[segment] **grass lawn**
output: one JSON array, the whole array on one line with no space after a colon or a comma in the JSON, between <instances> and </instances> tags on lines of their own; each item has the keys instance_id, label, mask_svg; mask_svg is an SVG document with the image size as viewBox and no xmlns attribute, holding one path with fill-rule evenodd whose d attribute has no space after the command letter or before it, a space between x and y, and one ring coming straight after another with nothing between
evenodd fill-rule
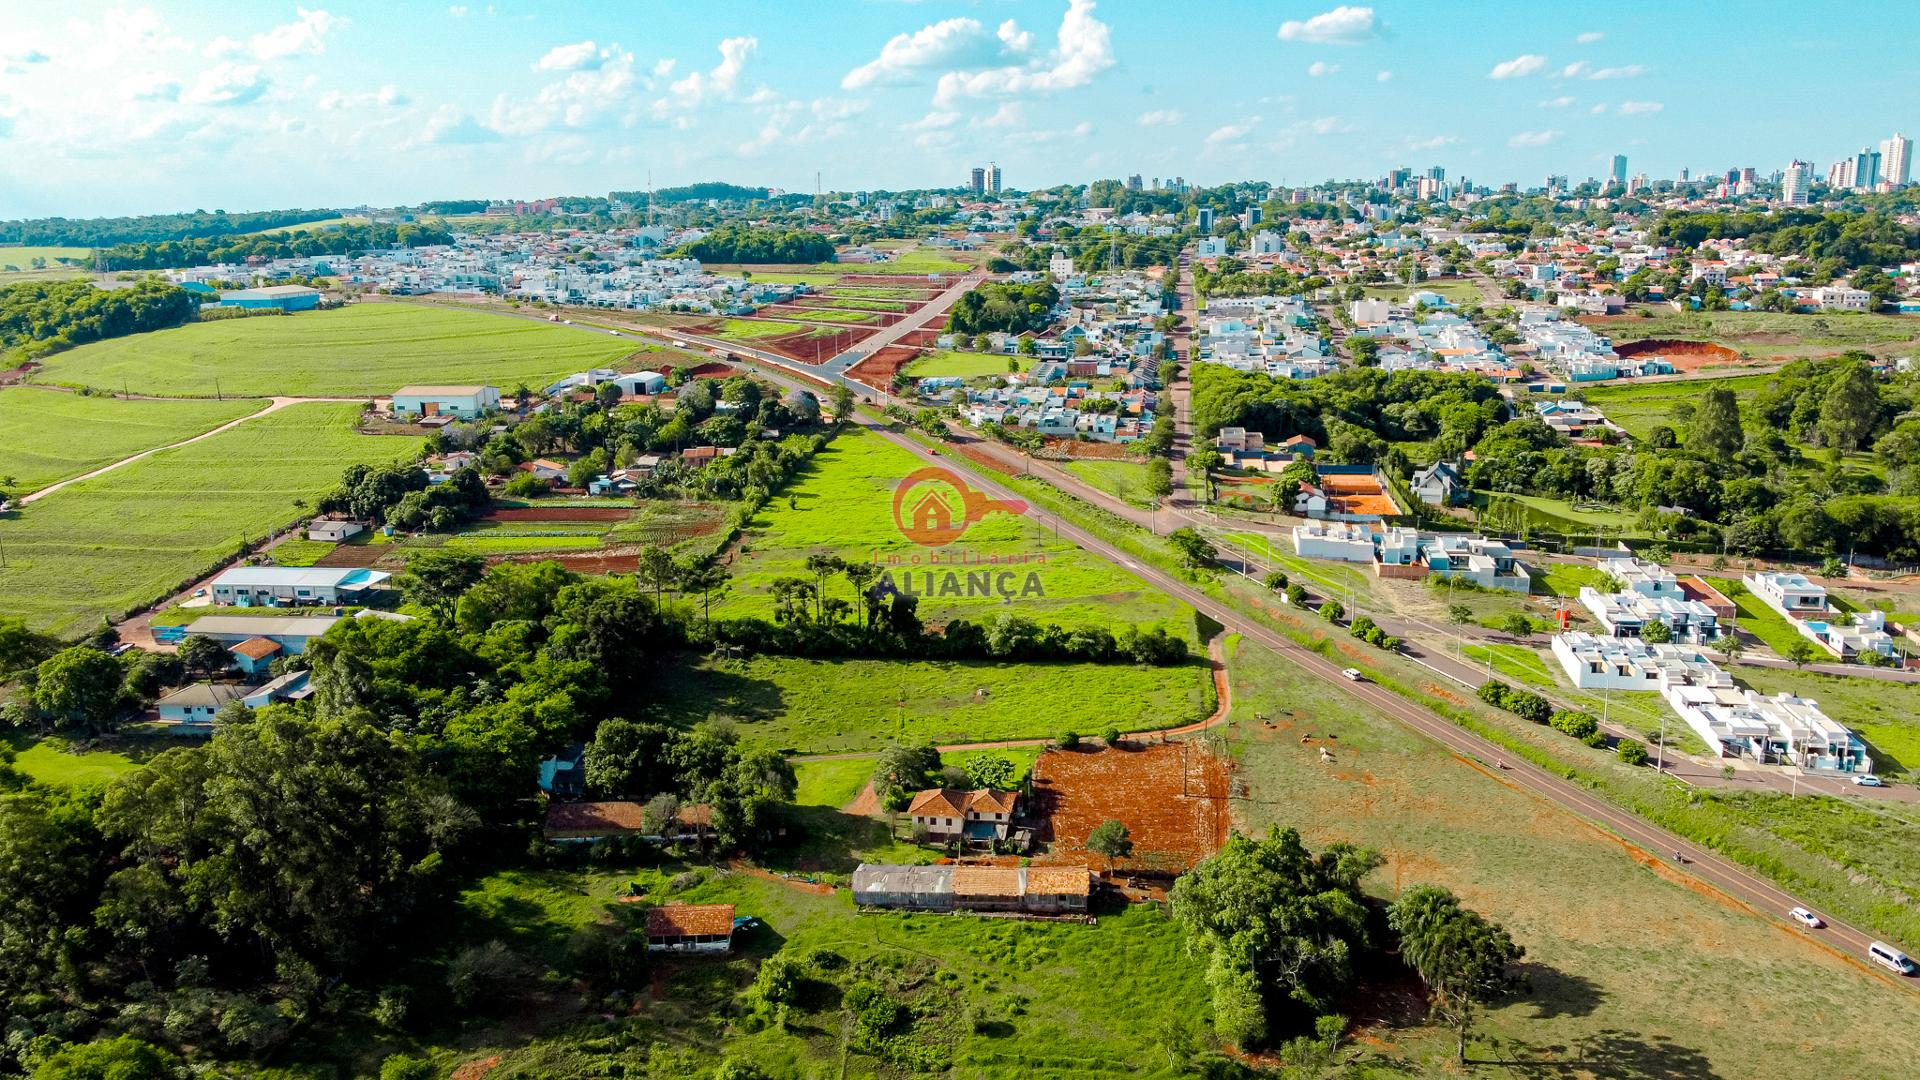
<instances>
[{"instance_id":1,"label":"grass lawn","mask_svg":"<svg viewBox=\"0 0 1920 1080\"><path fill-rule=\"evenodd\" d=\"M1403 303L1411 292L1417 291L1437 293L1456 305L1467 304L1480 304L1484 302L1483 294L1477 283L1470 279L1444 279L1440 280L1425 280L1411 285L1400 283L1370 285L1365 287L1365 295L1369 298L1383 298Z\"/></svg>"},{"instance_id":2,"label":"grass lawn","mask_svg":"<svg viewBox=\"0 0 1920 1080\"><path fill-rule=\"evenodd\" d=\"M635 347L583 329L447 308L388 303L364 303L339 310L302 313L288 317L222 320L92 343L52 357L35 378L41 381L162 395L215 397L215 379L226 395L367 396L387 394L406 384L489 383L508 391L521 381L537 386L587 367L615 365Z\"/></svg>"},{"instance_id":3,"label":"grass lawn","mask_svg":"<svg viewBox=\"0 0 1920 1080\"><path fill-rule=\"evenodd\" d=\"M1516 503L1526 508L1529 522L1533 527L1550 530L1570 536L1597 535L1602 531L1619 535L1635 534L1639 530L1637 514L1577 505L1565 500L1507 493L1475 492L1475 497L1490 504L1496 501Z\"/></svg>"},{"instance_id":4,"label":"grass lawn","mask_svg":"<svg viewBox=\"0 0 1920 1080\"><path fill-rule=\"evenodd\" d=\"M1776 653L1784 657L1789 646L1795 641L1806 640L1785 618L1750 593L1740 579L1706 576L1702 579L1719 591L1736 606L1736 621L1739 628L1756 637ZM1824 659L1827 655L1824 650L1819 650L1818 655Z\"/></svg>"},{"instance_id":5,"label":"grass lawn","mask_svg":"<svg viewBox=\"0 0 1920 1080\"><path fill-rule=\"evenodd\" d=\"M847 296L836 292L819 307L842 310L890 313L905 313L909 306L900 300L866 298L858 296Z\"/></svg>"},{"instance_id":6,"label":"grass lawn","mask_svg":"<svg viewBox=\"0 0 1920 1080\"><path fill-rule=\"evenodd\" d=\"M891 742L948 744L1023 738L1050 738L1070 729L1088 737L1111 725L1130 731L1180 726L1204 718L1215 706L1209 666L1199 658L1179 667L1151 667L1126 664L1030 664L938 661L846 660L758 657L748 659L676 663L661 669L656 705L672 723L689 725L716 715L733 719L742 735L797 753L876 752Z\"/></svg>"},{"instance_id":7,"label":"grass lawn","mask_svg":"<svg viewBox=\"0 0 1920 1080\"><path fill-rule=\"evenodd\" d=\"M798 324L754 319L726 319L720 323L715 335L738 340L747 340L776 337L793 333L806 328Z\"/></svg>"},{"instance_id":8,"label":"grass lawn","mask_svg":"<svg viewBox=\"0 0 1920 1080\"><path fill-rule=\"evenodd\" d=\"M129 400L17 387L0 389L0 478L11 477L14 492L23 494L106 465L145 450L187 439L263 407L264 402L256 400L201 401L163 401Z\"/></svg>"},{"instance_id":9,"label":"grass lawn","mask_svg":"<svg viewBox=\"0 0 1920 1080\"><path fill-rule=\"evenodd\" d=\"M880 318L879 313L852 309L823 307L812 307L801 310L791 309L770 314L777 317L813 322L859 325L876 325Z\"/></svg>"},{"instance_id":10,"label":"grass lawn","mask_svg":"<svg viewBox=\"0 0 1920 1080\"><path fill-rule=\"evenodd\" d=\"M141 763L128 755L102 749L73 754L65 741L57 738L34 739L16 734L0 740L0 745L12 749L15 754L13 767L33 781L56 787L73 787L105 785L118 777L141 767Z\"/></svg>"},{"instance_id":11,"label":"grass lawn","mask_svg":"<svg viewBox=\"0 0 1920 1080\"><path fill-rule=\"evenodd\" d=\"M1785 690L1818 702L1827 715L1851 728L1866 741L1877 772L1913 775L1920 770L1920 685L1885 681L1866 677L1839 676L1745 665L1733 668L1735 679L1755 690L1772 696Z\"/></svg>"},{"instance_id":12,"label":"grass lawn","mask_svg":"<svg viewBox=\"0 0 1920 1080\"><path fill-rule=\"evenodd\" d=\"M1262 533L1224 533L1220 538L1220 550L1227 551L1245 547L1251 556L1268 564L1276 566L1292 580L1321 596L1351 594L1364 601L1372 595L1372 580L1370 575L1352 565L1331 560L1307 559L1294 554L1288 541Z\"/></svg>"},{"instance_id":13,"label":"grass lawn","mask_svg":"<svg viewBox=\"0 0 1920 1080\"><path fill-rule=\"evenodd\" d=\"M1020 357L997 354L940 350L922 356L908 364L903 370L904 374L914 377L947 377L976 378L1007 375L1010 370L1009 361L1015 366L1011 370L1020 370L1024 366Z\"/></svg>"},{"instance_id":14,"label":"grass lawn","mask_svg":"<svg viewBox=\"0 0 1920 1080\"><path fill-rule=\"evenodd\" d=\"M570 867L500 871L463 892L445 928L448 954L471 941L503 940L535 974L568 969L569 943L596 924L624 924L634 911L616 899L637 889L649 902L730 903L765 926L740 934L732 955L652 960L653 994L617 1020L602 1019L607 1009L572 992L537 993L541 1006L497 1024L474 1018L457 1031L438 1032L406 1048L432 1056L437 1076L466 1061L500 1054L495 1076L711 1076L723 1056L770 1076L895 1077L930 1073L893 1067L841 1044L838 1002L845 986L871 979L914 1007L917 1018L906 1041L917 1048L937 1048L951 1065L934 1073L953 1077L1167 1075L1158 1034L1170 1024L1186 1026L1209 1011L1203 966L1186 957L1181 930L1156 907L1139 907L1108 914L1092 925L908 914L858 915L846 890L823 896L747 874L718 872L704 865L671 862L655 867ZM727 1020L763 959L777 952L805 961L827 950L842 961L813 975L789 1025L749 1026ZM312 1053L353 1073L371 1075L390 1046L377 1035L364 1040L326 1039Z\"/></svg>"},{"instance_id":15,"label":"grass lawn","mask_svg":"<svg viewBox=\"0 0 1920 1080\"><path fill-rule=\"evenodd\" d=\"M830 553L849 560L877 561L901 589L920 594L919 616L932 625L960 616L986 623L1002 611L1068 626L1095 625L1120 630L1124 625L1168 621L1169 630L1193 639L1192 612L1123 570L1052 535L1034 514L988 513L969 528L955 545L926 548L907 540L895 523L892 507L896 485L922 466L913 456L865 430L843 433L804 467L790 486L755 517L735 548L732 593L714 614L772 616L774 607L771 589L776 578L811 575L804 565L809 554ZM954 595L968 588L968 574L992 575L984 595ZM828 596L851 600L853 588L837 577L827 584ZM945 493L944 485L921 485ZM954 591L938 595L949 582Z\"/></svg>"},{"instance_id":16,"label":"grass lawn","mask_svg":"<svg viewBox=\"0 0 1920 1080\"><path fill-rule=\"evenodd\" d=\"M1073 460L1065 464L1066 470L1097 489L1104 491L1137 507L1152 508L1157 500L1147 494L1146 463L1122 460Z\"/></svg>"},{"instance_id":17,"label":"grass lawn","mask_svg":"<svg viewBox=\"0 0 1920 1080\"><path fill-rule=\"evenodd\" d=\"M1544 590L1553 596L1565 598L1576 597L1582 587L1602 588L1606 574L1595 567L1560 563L1548 563L1535 568L1544 572L1534 574L1533 580L1541 585Z\"/></svg>"},{"instance_id":18,"label":"grass lawn","mask_svg":"<svg viewBox=\"0 0 1920 1080\"><path fill-rule=\"evenodd\" d=\"M0 521L0 542L5 544L8 565L0 569L0 590L8 610L44 630L66 634L159 599L237 549L243 538L256 540L299 516L294 499L313 500L338 483L341 472L351 464L391 461L417 452L419 439L360 435L353 428L361 407L356 403L309 403L292 406L191 445L166 451L56 493Z\"/></svg>"},{"instance_id":19,"label":"grass lawn","mask_svg":"<svg viewBox=\"0 0 1920 1080\"><path fill-rule=\"evenodd\" d=\"M1471 645L1463 647L1462 654L1467 660L1481 665L1484 671L1491 655L1491 667L1496 676L1508 681L1543 689L1558 689L1559 685L1550 666L1538 651L1526 646L1493 643L1482 645Z\"/></svg>"},{"instance_id":20,"label":"grass lawn","mask_svg":"<svg viewBox=\"0 0 1920 1080\"><path fill-rule=\"evenodd\" d=\"M338 216L330 218L288 226L259 230L242 234L249 236L302 234L331 229L346 225L366 225L369 219L362 216Z\"/></svg>"},{"instance_id":21,"label":"grass lawn","mask_svg":"<svg viewBox=\"0 0 1920 1080\"><path fill-rule=\"evenodd\" d=\"M1685 427L1672 418L1673 405L1683 401L1693 405L1707 389L1726 389L1734 392L1736 396L1749 395L1765 387L1773 377L1765 374L1746 374L1714 379L1632 383L1628 382L1581 386L1577 395L1640 440L1648 438L1653 427L1663 424L1680 431Z\"/></svg>"},{"instance_id":22,"label":"grass lawn","mask_svg":"<svg viewBox=\"0 0 1920 1080\"><path fill-rule=\"evenodd\" d=\"M1841 348L1900 344L1920 338L1920 319L1895 315L1837 312L1804 314L1761 312L1676 312L1662 305L1646 309L1654 312L1652 319L1631 315L1583 321L1617 342L1656 338L1708 340L1759 356L1835 351Z\"/></svg>"},{"instance_id":23,"label":"grass lawn","mask_svg":"<svg viewBox=\"0 0 1920 1080\"><path fill-rule=\"evenodd\" d=\"M933 251L909 250L901 252L885 262L870 265L831 263L817 265L810 269L831 271L843 274L873 273L909 275L913 274L956 273L972 270L974 265Z\"/></svg>"},{"instance_id":24,"label":"grass lawn","mask_svg":"<svg viewBox=\"0 0 1920 1080\"><path fill-rule=\"evenodd\" d=\"M269 554L274 565L286 567L311 567L339 546L335 542L310 540L300 536L295 536L275 545Z\"/></svg>"},{"instance_id":25,"label":"grass lawn","mask_svg":"<svg viewBox=\"0 0 1920 1080\"><path fill-rule=\"evenodd\" d=\"M1532 994L1488 1012L1469 1055L1515 1062L1514 1075L1553 1075L1573 1056L1584 1064L1566 1075L1826 1078L1883 1073L1878 1039L1904 1040L1920 1013L1920 998L1802 936L1783 932L1766 917L1694 886L1645 853L1432 744L1252 645L1243 645L1233 666L1238 759L1250 796L1235 805L1243 828L1263 830L1271 823L1298 827L1313 846L1342 840L1376 848L1388 861L1367 882L1383 899L1422 882L1445 885L1471 907L1504 924L1525 949ZM1412 1075L1452 1075L1451 1040L1436 1030L1373 1029L1367 1047L1397 1058ZM1649 773L1612 764L1604 752L1575 748L1605 770L1650 786L1666 784ZM1811 1035L1800 1021L1810 1009L1845 1026L1845 1039ZM1299 743L1305 733L1338 735L1333 763L1321 763L1318 746ZM1683 1017L1741 1016L1739 1025L1687 1023ZM1266 713L1275 727L1254 723L1254 712Z\"/></svg>"},{"instance_id":26,"label":"grass lawn","mask_svg":"<svg viewBox=\"0 0 1920 1080\"><path fill-rule=\"evenodd\" d=\"M45 269L57 269L61 260L83 260L91 257L93 249L88 247L66 246L0 246L0 275L15 273L28 273L33 271L32 260L37 258L45 260Z\"/></svg>"}]
</instances>

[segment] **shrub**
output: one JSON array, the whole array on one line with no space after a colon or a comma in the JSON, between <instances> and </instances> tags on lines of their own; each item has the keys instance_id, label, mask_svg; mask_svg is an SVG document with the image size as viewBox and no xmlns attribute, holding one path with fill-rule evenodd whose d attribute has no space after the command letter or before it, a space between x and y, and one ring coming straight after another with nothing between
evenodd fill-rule
<instances>
[{"instance_id":1,"label":"shrub","mask_svg":"<svg viewBox=\"0 0 1920 1080\"><path fill-rule=\"evenodd\" d=\"M1637 740L1627 739L1621 739L1617 745L1616 752L1619 758L1623 763L1634 766L1643 765L1648 759L1649 755L1645 745Z\"/></svg>"},{"instance_id":2,"label":"shrub","mask_svg":"<svg viewBox=\"0 0 1920 1080\"><path fill-rule=\"evenodd\" d=\"M380 1080L434 1080L435 1072L430 1062L404 1054L392 1054L382 1062L380 1070Z\"/></svg>"},{"instance_id":3,"label":"shrub","mask_svg":"<svg viewBox=\"0 0 1920 1080\"><path fill-rule=\"evenodd\" d=\"M1344 607L1338 601L1328 600L1322 604L1318 611L1320 616L1330 622L1336 622L1345 616Z\"/></svg>"},{"instance_id":4,"label":"shrub","mask_svg":"<svg viewBox=\"0 0 1920 1080\"><path fill-rule=\"evenodd\" d=\"M1303 608L1307 605L1308 599L1306 590L1298 584L1291 584L1285 588L1285 596L1289 605L1298 608Z\"/></svg>"},{"instance_id":5,"label":"shrub","mask_svg":"<svg viewBox=\"0 0 1920 1080\"><path fill-rule=\"evenodd\" d=\"M1288 589L1290 584L1288 576L1284 572L1275 571L1266 575L1264 583L1267 588L1273 591L1282 592Z\"/></svg>"},{"instance_id":6,"label":"shrub","mask_svg":"<svg viewBox=\"0 0 1920 1080\"><path fill-rule=\"evenodd\" d=\"M1478 688L1476 693L1480 700L1492 706L1504 708L1506 697L1510 691L1509 687L1496 680L1489 680Z\"/></svg>"},{"instance_id":7,"label":"shrub","mask_svg":"<svg viewBox=\"0 0 1920 1080\"><path fill-rule=\"evenodd\" d=\"M1101 734L1101 739L1107 746L1111 747L1117 745L1121 737L1121 732L1119 728L1115 727L1107 727Z\"/></svg>"},{"instance_id":8,"label":"shrub","mask_svg":"<svg viewBox=\"0 0 1920 1080\"><path fill-rule=\"evenodd\" d=\"M1525 719L1538 724L1548 723L1553 713L1551 705L1543 698L1536 694L1525 691L1514 691L1508 695L1505 706L1508 710Z\"/></svg>"},{"instance_id":9,"label":"shrub","mask_svg":"<svg viewBox=\"0 0 1920 1080\"><path fill-rule=\"evenodd\" d=\"M1552 713L1550 717L1550 726L1574 738L1586 741L1598 734L1598 722L1591 714L1577 710L1560 710Z\"/></svg>"},{"instance_id":10,"label":"shrub","mask_svg":"<svg viewBox=\"0 0 1920 1080\"><path fill-rule=\"evenodd\" d=\"M1079 745L1081 736L1076 732L1070 730L1060 734L1056 739L1055 746L1061 749L1074 749Z\"/></svg>"}]
</instances>

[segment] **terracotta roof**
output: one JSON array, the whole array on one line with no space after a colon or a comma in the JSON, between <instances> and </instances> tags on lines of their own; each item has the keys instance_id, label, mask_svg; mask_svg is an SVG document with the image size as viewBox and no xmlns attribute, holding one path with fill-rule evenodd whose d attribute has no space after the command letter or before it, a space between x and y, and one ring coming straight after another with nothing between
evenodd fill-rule
<instances>
[{"instance_id":1,"label":"terracotta roof","mask_svg":"<svg viewBox=\"0 0 1920 1080\"><path fill-rule=\"evenodd\" d=\"M962 817L966 812L1012 814L1017 796L1015 792L984 789L969 791L957 789L935 788L916 793L908 808L909 815Z\"/></svg>"},{"instance_id":2,"label":"terracotta roof","mask_svg":"<svg viewBox=\"0 0 1920 1080\"><path fill-rule=\"evenodd\" d=\"M967 794L967 810L975 812L1012 814L1017 795L1010 791L999 791L992 789L980 789Z\"/></svg>"},{"instance_id":3,"label":"terracotta roof","mask_svg":"<svg viewBox=\"0 0 1920 1080\"><path fill-rule=\"evenodd\" d=\"M710 804L689 804L680 806L676 815L676 819L680 824L688 826L709 827L712 823L712 812Z\"/></svg>"},{"instance_id":4,"label":"terracotta roof","mask_svg":"<svg viewBox=\"0 0 1920 1080\"><path fill-rule=\"evenodd\" d=\"M953 890L957 898L969 896L1019 898L1022 894L1019 868L1009 867L970 866L958 866L953 871Z\"/></svg>"},{"instance_id":5,"label":"terracotta roof","mask_svg":"<svg viewBox=\"0 0 1920 1080\"><path fill-rule=\"evenodd\" d=\"M544 831L550 836L568 834L576 836L595 836L626 832L639 832L643 826L643 808L640 803L627 801L556 803L549 804Z\"/></svg>"},{"instance_id":6,"label":"terracotta roof","mask_svg":"<svg viewBox=\"0 0 1920 1080\"><path fill-rule=\"evenodd\" d=\"M735 913L735 904L671 904L650 909L647 914L646 931L649 938L718 935L731 935Z\"/></svg>"},{"instance_id":7,"label":"terracotta roof","mask_svg":"<svg viewBox=\"0 0 1920 1080\"><path fill-rule=\"evenodd\" d=\"M1027 894L1087 896L1090 891L1090 875L1083 867L1032 867L1027 870Z\"/></svg>"},{"instance_id":8,"label":"terracotta roof","mask_svg":"<svg viewBox=\"0 0 1920 1080\"><path fill-rule=\"evenodd\" d=\"M909 805L908 811L910 815L923 816L941 816L958 817L963 815L963 803L954 797L959 794L946 789L936 788L917 793Z\"/></svg>"},{"instance_id":9,"label":"terracotta roof","mask_svg":"<svg viewBox=\"0 0 1920 1080\"><path fill-rule=\"evenodd\" d=\"M268 657L280 651L282 647L279 643L264 637L252 637L229 647L230 652L237 653L257 661Z\"/></svg>"}]
</instances>

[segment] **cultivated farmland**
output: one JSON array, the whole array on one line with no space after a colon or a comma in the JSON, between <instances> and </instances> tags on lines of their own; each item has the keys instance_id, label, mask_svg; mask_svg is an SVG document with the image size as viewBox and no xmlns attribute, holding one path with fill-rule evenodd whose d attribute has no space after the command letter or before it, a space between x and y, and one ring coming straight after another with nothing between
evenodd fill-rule
<instances>
[{"instance_id":1,"label":"cultivated farmland","mask_svg":"<svg viewBox=\"0 0 1920 1080\"><path fill-rule=\"evenodd\" d=\"M128 400L17 387L0 389L0 477L12 477L16 493L26 493L144 451L187 439L262 408L259 400L195 401Z\"/></svg>"},{"instance_id":2,"label":"cultivated farmland","mask_svg":"<svg viewBox=\"0 0 1920 1080\"><path fill-rule=\"evenodd\" d=\"M295 499L311 501L337 483L347 465L393 460L418 451L417 438L359 436L353 427L361 407L352 403L298 403L200 442L161 453L61 491L0 520L6 565L0 568L0 588L8 613L23 616L39 628L64 633L93 627L100 619L155 601L237 549L243 540L258 540L298 516Z\"/></svg>"},{"instance_id":3,"label":"cultivated farmland","mask_svg":"<svg viewBox=\"0 0 1920 1080\"><path fill-rule=\"evenodd\" d=\"M634 346L579 328L420 305L369 303L338 310L202 323L93 343L52 357L34 377L38 381L173 396L215 397L216 379L221 394L251 396L378 396L411 383L452 384L487 382L508 391L521 381L541 387L551 380L593 366L614 366L634 351Z\"/></svg>"},{"instance_id":4,"label":"cultivated farmland","mask_svg":"<svg viewBox=\"0 0 1920 1080\"><path fill-rule=\"evenodd\" d=\"M865 660L819 660L762 656L749 659L691 662L662 669L658 688L660 705L668 719L686 726L717 714L735 719L746 737L799 752L877 751L890 742L946 744L1024 738L1049 738L1069 729L1090 735L1112 724L1131 731L1178 726L1200 720L1214 710L1210 666L1198 659L1177 668L1121 664L1009 664L981 662Z\"/></svg>"},{"instance_id":5,"label":"cultivated farmland","mask_svg":"<svg viewBox=\"0 0 1920 1080\"><path fill-rule=\"evenodd\" d=\"M988 513L954 545L939 549L917 546L902 535L891 514L896 485L920 467L914 457L867 431L841 434L805 467L793 484L756 516L743 536L733 562L734 594L718 612L772 617L774 605L770 588L777 577L808 576L806 556L826 551L848 560L879 561L904 589L910 572L913 592L925 592L930 573L935 595L921 597L919 613L924 622L939 623L958 616L987 622L1003 611L1064 625L1112 626L1168 620L1170 630L1193 636L1190 611L1117 567L1052 536L1035 514ZM968 571L1010 574L1014 597L937 595L950 572L957 574L956 587L965 585ZM831 595L849 598L851 588L840 582L827 585ZM936 554L945 562L928 562Z\"/></svg>"}]
</instances>

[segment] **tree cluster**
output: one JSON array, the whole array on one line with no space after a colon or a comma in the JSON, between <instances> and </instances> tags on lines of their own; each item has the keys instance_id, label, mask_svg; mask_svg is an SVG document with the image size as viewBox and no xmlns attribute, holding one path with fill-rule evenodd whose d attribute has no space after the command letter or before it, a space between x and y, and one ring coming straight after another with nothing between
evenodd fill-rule
<instances>
[{"instance_id":1,"label":"tree cluster","mask_svg":"<svg viewBox=\"0 0 1920 1080\"><path fill-rule=\"evenodd\" d=\"M1038 333L1051 323L1050 311L1059 300L1058 290L1050 282L1042 281L1024 284L985 282L960 297L949 313L948 330L959 333L974 334L996 331L1011 333Z\"/></svg>"},{"instance_id":2,"label":"tree cluster","mask_svg":"<svg viewBox=\"0 0 1920 1080\"><path fill-rule=\"evenodd\" d=\"M151 279L122 289L100 290L87 281L26 282L0 287L0 350L20 349L27 358L36 358L89 342L180 325L194 317L199 301L189 290Z\"/></svg>"},{"instance_id":3,"label":"tree cluster","mask_svg":"<svg viewBox=\"0 0 1920 1080\"><path fill-rule=\"evenodd\" d=\"M830 261L835 257L835 247L831 240L817 233L798 230L767 230L727 224L681 249L681 254L704 262L754 264L809 264Z\"/></svg>"},{"instance_id":4,"label":"tree cluster","mask_svg":"<svg viewBox=\"0 0 1920 1080\"><path fill-rule=\"evenodd\" d=\"M73 246L96 247L126 244L223 237L287 227L336 217L338 211L298 209L236 213L221 211L84 219L47 218L0 221L0 243L34 246Z\"/></svg>"},{"instance_id":5,"label":"tree cluster","mask_svg":"<svg viewBox=\"0 0 1920 1080\"><path fill-rule=\"evenodd\" d=\"M454 234L439 224L371 223L362 225L345 225L299 233L221 236L119 244L101 253L96 261L113 270L152 269L233 263L252 258L292 258L346 254L363 251L452 244Z\"/></svg>"}]
</instances>

